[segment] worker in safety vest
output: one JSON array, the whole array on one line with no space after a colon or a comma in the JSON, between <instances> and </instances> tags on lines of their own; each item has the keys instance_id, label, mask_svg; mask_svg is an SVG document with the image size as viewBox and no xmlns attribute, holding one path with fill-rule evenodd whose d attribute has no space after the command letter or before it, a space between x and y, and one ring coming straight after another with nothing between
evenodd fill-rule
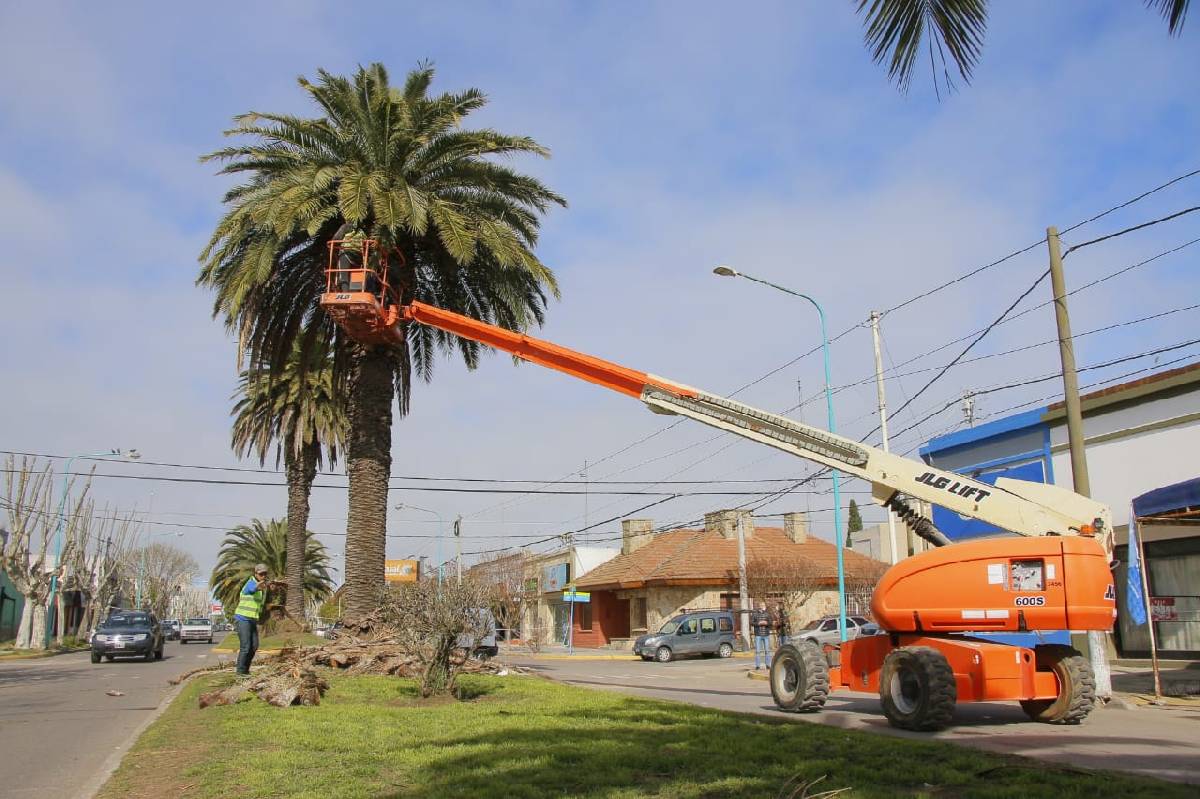
<instances>
[{"instance_id":1,"label":"worker in safety vest","mask_svg":"<svg viewBox=\"0 0 1200 799\"><path fill-rule=\"evenodd\" d=\"M243 676L249 675L250 665L259 645L258 621L265 607L266 590L277 583L267 580L267 566L261 562L254 567L254 575L246 581L240 593L234 617L239 641L239 651L236 667L236 674Z\"/></svg>"}]
</instances>

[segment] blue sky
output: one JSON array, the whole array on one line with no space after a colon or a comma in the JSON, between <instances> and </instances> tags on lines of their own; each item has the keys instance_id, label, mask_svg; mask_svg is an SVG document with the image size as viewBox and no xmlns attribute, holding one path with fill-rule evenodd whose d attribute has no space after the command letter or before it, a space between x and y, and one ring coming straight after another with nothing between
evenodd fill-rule
<instances>
[{"instance_id":1,"label":"blue sky","mask_svg":"<svg viewBox=\"0 0 1200 799\"><path fill-rule=\"evenodd\" d=\"M225 181L197 156L220 146L231 117L251 109L311 113L294 79L382 60L397 81L422 59L437 64L436 90L480 87L492 100L470 123L533 136L554 151L550 161L521 161L571 202L546 218L540 253L563 285L542 334L561 343L724 394L752 381L818 343L811 309L756 285L711 276L719 262L815 295L828 309L831 332L1041 238L1047 225L1068 226L1200 165L1199 50L1193 25L1178 39L1137 1L996 4L974 85L938 102L924 71L905 97L869 59L851 3L449 3L435 4L210 3L184 12L165 4L7 3L0 12L0 66L10 78L0 90L0 200L6 282L0 359L7 377L0 436L4 449L63 454L136 445L150 461L234 466L228 447L228 407L236 377L233 342L210 316L211 297L194 286L198 254L218 214ZM593 480L761 479L806 475L807 465L683 424L609 458L667 424L624 398L495 356L473 373L447 360L394 431L396 475L557 479L584 468ZM393 498L466 519L467 551L569 530L628 512L650 500L636 497L505 497L407 491ZM897 364L987 324L1046 267L1040 248L884 319L886 350ZM210 566L221 532L173 524L220 527L254 516L283 515L283 489L96 480L100 500L140 508ZM1196 246L1075 296L1072 309L1076 332L1192 304L1200 293ZM1054 371L1053 346L955 369L893 423L897 430L964 392ZM1200 236L1200 219L1189 217L1078 252L1067 261L1073 287ZM1079 340L1081 365L1185 341L1197 327L1196 310ZM1069 244L1199 203L1200 178L1193 178L1066 237ZM821 387L820 361L810 356L738 396L780 412ZM1054 317L1046 308L996 330L977 350L985 354L1052 338ZM840 385L872 373L870 336L859 328L834 347L834 382ZM873 428L874 387L868 384L838 393L839 427L856 438ZM647 511L659 523L686 520L742 498L683 497ZM345 492L324 488L315 492L313 530L344 530ZM789 496L763 512L810 508L818 533L828 532L827 494ZM1054 392L1050 383L980 399L984 416ZM953 408L897 440L900 452L962 422ZM437 527L426 513L399 513L388 524L392 535L430 535ZM888 380L893 406L924 383L923 373ZM430 538L391 541L392 557L436 550ZM1149 359L1080 377L1085 384L1155 365ZM938 366L956 351L950 348L901 370ZM812 401L798 412L823 424L823 405ZM111 466L122 474L168 474L160 468ZM1194 346L1160 356L1159 363L1200 352ZM1050 289L1042 286L1021 308L1045 301ZM618 530L612 522L593 531L598 539Z\"/></svg>"}]
</instances>

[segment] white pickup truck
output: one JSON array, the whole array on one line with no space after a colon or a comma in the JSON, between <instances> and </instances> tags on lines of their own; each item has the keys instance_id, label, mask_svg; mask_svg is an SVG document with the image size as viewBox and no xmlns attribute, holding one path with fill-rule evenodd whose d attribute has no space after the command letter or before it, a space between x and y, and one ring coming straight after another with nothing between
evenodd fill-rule
<instances>
[{"instance_id":1,"label":"white pickup truck","mask_svg":"<svg viewBox=\"0 0 1200 799\"><path fill-rule=\"evenodd\" d=\"M210 619L206 618L192 618L183 621L180 631L180 643L185 644L191 641L205 641L210 644L213 643L213 627Z\"/></svg>"}]
</instances>

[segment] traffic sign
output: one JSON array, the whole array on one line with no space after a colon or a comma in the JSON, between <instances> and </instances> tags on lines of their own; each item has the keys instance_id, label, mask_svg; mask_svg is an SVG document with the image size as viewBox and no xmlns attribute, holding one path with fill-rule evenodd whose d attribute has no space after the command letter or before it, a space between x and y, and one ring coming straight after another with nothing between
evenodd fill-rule
<instances>
[{"instance_id":1,"label":"traffic sign","mask_svg":"<svg viewBox=\"0 0 1200 799\"><path fill-rule=\"evenodd\" d=\"M564 591L562 595L564 602L573 603L590 603L590 593L586 592L570 591Z\"/></svg>"}]
</instances>

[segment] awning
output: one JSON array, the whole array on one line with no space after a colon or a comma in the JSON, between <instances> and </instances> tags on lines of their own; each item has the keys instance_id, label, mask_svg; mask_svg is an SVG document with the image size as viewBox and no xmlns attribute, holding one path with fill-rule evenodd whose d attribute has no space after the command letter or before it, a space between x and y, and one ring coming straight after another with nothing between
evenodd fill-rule
<instances>
[{"instance_id":1,"label":"awning","mask_svg":"<svg viewBox=\"0 0 1200 799\"><path fill-rule=\"evenodd\" d=\"M1200 478L1193 479L1151 490L1133 499L1133 510L1136 517L1140 518L1193 512L1200 515Z\"/></svg>"}]
</instances>

